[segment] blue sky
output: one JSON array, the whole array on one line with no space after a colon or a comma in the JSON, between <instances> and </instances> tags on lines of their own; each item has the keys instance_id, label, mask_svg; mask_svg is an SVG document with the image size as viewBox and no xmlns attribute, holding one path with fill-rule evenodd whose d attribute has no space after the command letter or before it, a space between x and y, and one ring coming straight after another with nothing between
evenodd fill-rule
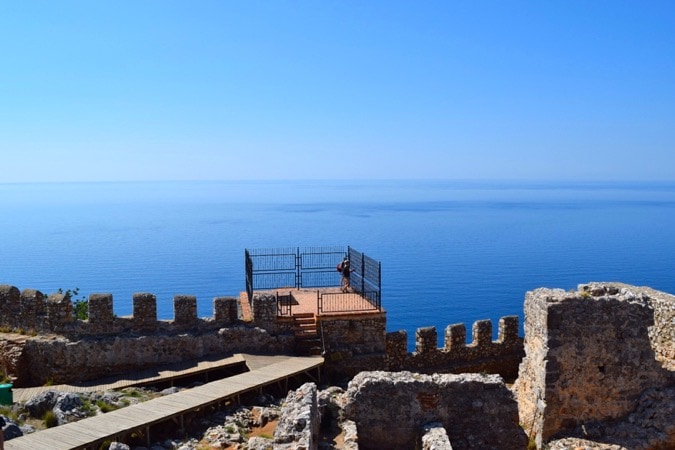
<instances>
[{"instance_id":1,"label":"blue sky","mask_svg":"<svg viewBox=\"0 0 675 450\"><path fill-rule=\"evenodd\" d=\"M264 179L394 179L401 178L541 180L675 180L675 2L571 1L514 2L492 1L120 1L36 1L4 2L0 7L0 143L2 159L0 182L67 181Z\"/></svg>"}]
</instances>

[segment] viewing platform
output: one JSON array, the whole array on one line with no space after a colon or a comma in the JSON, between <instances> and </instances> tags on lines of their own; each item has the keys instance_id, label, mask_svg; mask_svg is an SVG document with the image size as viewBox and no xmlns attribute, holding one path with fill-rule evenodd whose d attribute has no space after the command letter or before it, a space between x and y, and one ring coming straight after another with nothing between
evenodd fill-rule
<instances>
[{"instance_id":1,"label":"viewing platform","mask_svg":"<svg viewBox=\"0 0 675 450\"><path fill-rule=\"evenodd\" d=\"M244 320L254 318L251 314L252 303L255 296L268 298L273 295L277 300L277 316L282 317L297 314L313 314L317 316L336 313L344 314L370 312L382 312L381 301L381 263L349 246L345 247L306 247L271 249L245 249L246 291L240 295L240 310ZM349 264L344 272L340 268L345 261ZM343 283L348 280L348 287Z\"/></svg>"},{"instance_id":2,"label":"viewing platform","mask_svg":"<svg viewBox=\"0 0 675 450\"><path fill-rule=\"evenodd\" d=\"M369 300L357 292L341 292L339 288L303 289L289 288L283 289L256 291L254 295L279 297L280 304L284 310L277 314L279 318L297 315L312 314L316 316L379 314L384 313L384 308L376 306ZM242 292L239 297L242 320L248 323L253 319L251 305L246 292Z\"/></svg>"}]
</instances>

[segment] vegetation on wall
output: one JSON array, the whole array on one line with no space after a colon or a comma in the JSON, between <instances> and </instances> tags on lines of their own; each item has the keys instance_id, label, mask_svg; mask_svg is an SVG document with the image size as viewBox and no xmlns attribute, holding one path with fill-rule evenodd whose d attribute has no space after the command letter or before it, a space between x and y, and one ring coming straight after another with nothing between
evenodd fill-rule
<instances>
[{"instance_id":1,"label":"vegetation on wall","mask_svg":"<svg viewBox=\"0 0 675 450\"><path fill-rule=\"evenodd\" d=\"M73 289L69 289L65 291L60 287L57 292L64 295L66 299L67 299L73 302L73 315L76 320L88 320L88 303L87 299L83 296L76 298L79 294L79 288L77 287Z\"/></svg>"}]
</instances>

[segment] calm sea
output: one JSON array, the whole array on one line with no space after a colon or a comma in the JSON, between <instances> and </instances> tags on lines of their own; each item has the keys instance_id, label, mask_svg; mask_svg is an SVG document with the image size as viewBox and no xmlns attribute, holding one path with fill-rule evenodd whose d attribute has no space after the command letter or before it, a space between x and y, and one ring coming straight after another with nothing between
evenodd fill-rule
<instances>
[{"instance_id":1,"label":"calm sea","mask_svg":"<svg viewBox=\"0 0 675 450\"><path fill-rule=\"evenodd\" d=\"M130 315L133 292L149 292L157 294L159 318L172 319L172 299L175 294L197 295L199 316L212 316L212 298L237 294L244 289L244 248L350 245L382 262L383 305L388 313L388 330L407 329L411 345L417 327L437 326L440 341L447 325L464 321L469 329L475 320L492 319L495 329L500 316L520 315L526 291L541 287L570 289L590 281L622 281L675 293L675 183L596 184L423 181L294 181L252 182L182 182L37 184L0 184L0 283L49 292L78 287L81 294L113 293L116 315Z\"/></svg>"}]
</instances>

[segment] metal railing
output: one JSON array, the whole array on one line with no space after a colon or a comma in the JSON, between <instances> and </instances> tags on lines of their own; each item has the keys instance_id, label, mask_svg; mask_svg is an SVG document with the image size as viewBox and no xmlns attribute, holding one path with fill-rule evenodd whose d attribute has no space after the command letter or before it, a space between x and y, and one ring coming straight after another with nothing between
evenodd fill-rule
<instances>
[{"instance_id":1,"label":"metal railing","mask_svg":"<svg viewBox=\"0 0 675 450\"><path fill-rule=\"evenodd\" d=\"M318 293L317 308L319 314L326 313L353 312L380 311L381 307L380 294L374 291L362 293L356 300L353 294L347 293L332 293L326 292L322 293Z\"/></svg>"},{"instance_id":2,"label":"metal railing","mask_svg":"<svg viewBox=\"0 0 675 450\"><path fill-rule=\"evenodd\" d=\"M280 295L277 291L276 295L277 309L277 317L292 317L292 306L295 301L291 292L285 295Z\"/></svg>"},{"instance_id":3,"label":"metal railing","mask_svg":"<svg viewBox=\"0 0 675 450\"><path fill-rule=\"evenodd\" d=\"M328 247L303 247L267 249L245 249L246 289L249 299L253 298L253 291L258 290L293 288L309 288L336 287L340 285L341 274L336 270L336 266L345 256L349 257L351 264L351 287L353 292L367 299L372 308L365 309L361 306L353 306L362 310L381 309L381 263L371 258L349 246L332 246ZM322 307L327 311L325 305L331 303L330 311L354 311L347 300L325 300L322 306L321 295L318 295L318 312ZM286 301L283 295L277 311L289 310L292 300ZM338 298L343 293L323 293L331 298Z\"/></svg>"}]
</instances>

